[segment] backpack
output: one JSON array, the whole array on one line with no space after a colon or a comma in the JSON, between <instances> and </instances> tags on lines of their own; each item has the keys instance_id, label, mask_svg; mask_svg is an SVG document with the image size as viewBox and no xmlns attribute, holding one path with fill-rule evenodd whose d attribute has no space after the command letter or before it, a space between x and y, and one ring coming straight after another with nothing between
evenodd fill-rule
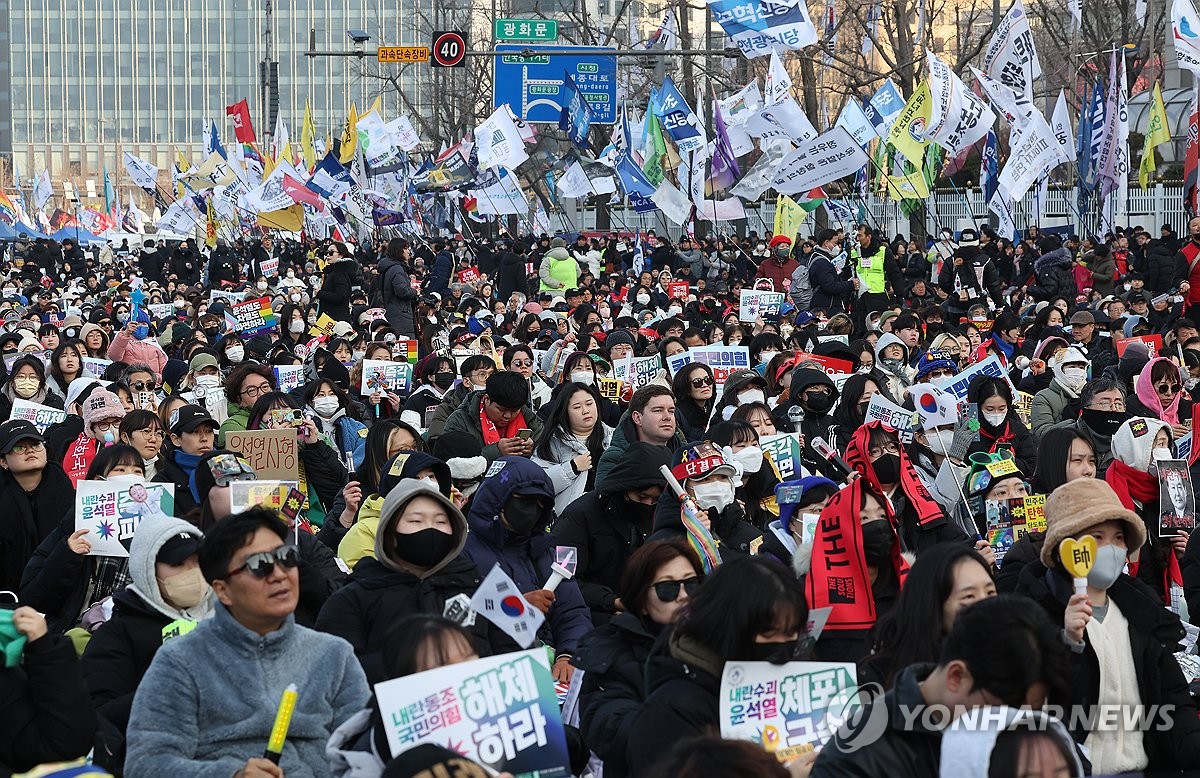
<instances>
[{"instance_id":1,"label":"backpack","mask_svg":"<svg viewBox=\"0 0 1200 778\"><path fill-rule=\"evenodd\" d=\"M804 311L810 307L813 294L813 288L811 284L809 272L810 259L799 264L791 276L791 285L789 291L792 301L798 310Z\"/></svg>"}]
</instances>

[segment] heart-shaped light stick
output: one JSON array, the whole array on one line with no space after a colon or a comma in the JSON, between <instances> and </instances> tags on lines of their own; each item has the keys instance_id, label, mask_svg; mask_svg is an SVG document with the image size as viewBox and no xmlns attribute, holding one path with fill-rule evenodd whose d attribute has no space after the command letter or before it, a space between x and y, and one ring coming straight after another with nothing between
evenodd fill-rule
<instances>
[{"instance_id":1,"label":"heart-shaped light stick","mask_svg":"<svg viewBox=\"0 0 1200 778\"><path fill-rule=\"evenodd\" d=\"M1062 541L1059 548L1059 555L1064 567L1073 577L1076 594L1086 594L1087 584L1087 577L1096 559L1097 545L1095 538L1091 536L1086 536L1080 539L1068 538Z\"/></svg>"}]
</instances>

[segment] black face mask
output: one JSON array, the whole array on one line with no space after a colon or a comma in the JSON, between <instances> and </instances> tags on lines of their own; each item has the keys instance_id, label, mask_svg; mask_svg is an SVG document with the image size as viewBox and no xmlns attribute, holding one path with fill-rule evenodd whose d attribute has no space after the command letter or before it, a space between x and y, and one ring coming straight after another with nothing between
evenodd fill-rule
<instances>
[{"instance_id":1,"label":"black face mask","mask_svg":"<svg viewBox=\"0 0 1200 778\"><path fill-rule=\"evenodd\" d=\"M1081 411L1081 417L1087 427L1098 434L1109 437L1115 434L1123 422L1129 418L1129 414L1124 411L1106 411L1086 408Z\"/></svg>"},{"instance_id":2,"label":"black face mask","mask_svg":"<svg viewBox=\"0 0 1200 778\"><path fill-rule=\"evenodd\" d=\"M898 455L894 454L885 454L873 462L873 468L880 484L894 484L899 481L900 461Z\"/></svg>"},{"instance_id":3,"label":"black face mask","mask_svg":"<svg viewBox=\"0 0 1200 778\"><path fill-rule=\"evenodd\" d=\"M806 393L802 395L803 401L803 405L815 413L822 414L827 413L833 403L832 395L826 394L816 394Z\"/></svg>"},{"instance_id":4,"label":"black face mask","mask_svg":"<svg viewBox=\"0 0 1200 778\"><path fill-rule=\"evenodd\" d=\"M772 643L754 643L751 648L750 655L746 661L765 661L777 665L784 664L795 659L798 647L796 642Z\"/></svg>"},{"instance_id":5,"label":"black face mask","mask_svg":"<svg viewBox=\"0 0 1200 778\"><path fill-rule=\"evenodd\" d=\"M537 497L517 495L511 498L504 506L504 519L510 529L518 535L531 535L540 525L544 524L546 512Z\"/></svg>"},{"instance_id":6,"label":"black face mask","mask_svg":"<svg viewBox=\"0 0 1200 778\"><path fill-rule=\"evenodd\" d=\"M429 568L443 561L453 550L457 542L454 534L448 534L436 528L430 527L414 533L396 535L394 553L399 559L416 567Z\"/></svg>"},{"instance_id":7,"label":"black face mask","mask_svg":"<svg viewBox=\"0 0 1200 778\"><path fill-rule=\"evenodd\" d=\"M216 338L219 333L219 327L205 327L201 330L210 338Z\"/></svg>"},{"instance_id":8,"label":"black face mask","mask_svg":"<svg viewBox=\"0 0 1200 778\"><path fill-rule=\"evenodd\" d=\"M635 526L645 526L651 524L657 505L656 503L647 504L630 499L625 497L623 507L626 512L632 519Z\"/></svg>"},{"instance_id":9,"label":"black face mask","mask_svg":"<svg viewBox=\"0 0 1200 778\"><path fill-rule=\"evenodd\" d=\"M455 373L443 372L441 373L435 373L433 377L434 384L441 389L445 390L451 387L455 380Z\"/></svg>"},{"instance_id":10,"label":"black face mask","mask_svg":"<svg viewBox=\"0 0 1200 778\"><path fill-rule=\"evenodd\" d=\"M869 402L862 402L857 404L856 409L857 407L858 417L861 419L865 419L867 410L869 406Z\"/></svg>"},{"instance_id":11,"label":"black face mask","mask_svg":"<svg viewBox=\"0 0 1200 778\"><path fill-rule=\"evenodd\" d=\"M868 565L875 567L883 567L890 563L892 546L896 536L887 520L869 522L862 526L862 538L864 555Z\"/></svg>"}]
</instances>

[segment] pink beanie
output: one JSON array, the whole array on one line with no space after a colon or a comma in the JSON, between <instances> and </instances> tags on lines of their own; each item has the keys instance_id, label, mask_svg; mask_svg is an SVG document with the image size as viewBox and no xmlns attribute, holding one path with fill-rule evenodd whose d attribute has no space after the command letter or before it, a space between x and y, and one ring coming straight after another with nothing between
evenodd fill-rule
<instances>
[{"instance_id":1,"label":"pink beanie","mask_svg":"<svg viewBox=\"0 0 1200 778\"><path fill-rule=\"evenodd\" d=\"M97 439L92 426L96 423L108 420L122 420L125 415L125 410L119 399L113 392L99 388L89 396L83 405L84 433L86 437Z\"/></svg>"}]
</instances>

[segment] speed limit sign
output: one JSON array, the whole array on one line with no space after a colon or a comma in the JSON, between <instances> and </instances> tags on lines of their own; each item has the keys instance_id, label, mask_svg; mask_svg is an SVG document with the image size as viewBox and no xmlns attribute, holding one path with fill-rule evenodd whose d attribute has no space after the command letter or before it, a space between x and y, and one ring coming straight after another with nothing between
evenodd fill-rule
<instances>
[{"instance_id":1,"label":"speed limit sign","mask_svg":"<svg viewBox=\"0 0 1200 778\"><path fill-rule=\"evenodd\" d=\"M436 67L460 67L464 64L466 52L466 44L464 34L458 31L435 31L433 35L432 48L432 65Z\"/></svg>"}]
</instances>

